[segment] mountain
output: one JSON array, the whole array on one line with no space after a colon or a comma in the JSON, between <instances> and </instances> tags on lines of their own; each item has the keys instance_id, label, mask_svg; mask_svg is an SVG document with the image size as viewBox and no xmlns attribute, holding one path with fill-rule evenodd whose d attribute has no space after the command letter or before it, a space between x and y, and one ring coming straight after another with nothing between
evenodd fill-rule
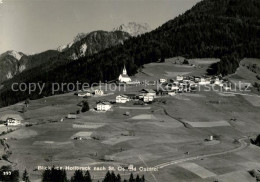
<instances>
[{"instance_id":1,"label":"mountain","mask_svg":"<svg viewBox=\"0 0 260 182\"><path fill-rule=\"evenodd\" d=\"M107 48L109 48L119 44L123 44L123 42L131 37L128 33L120 31L114 31L110 32L106 31L100 31L102 30L98 31L94 31L86 34L85 33L81 33L76 36L73 41L65 46L57 48L64 54L62 55L64 55L71 59L75 60L81 58L79 57L89 56Z\"/></svg>"},{"instance_id":2,"label":"mountain","mask_svg":"<svg viewBox=\"0 0 260 182\"><path fill-rule=\"evenodd\" d=\"M59 47L57 51L53 50L50 50L42 52L41 53L28 56L20 52L12 51L8 51L0 55L0 83L8 79L14 78L12 77L21 73L22 71L36 67L45 63L48 64L56 64L55 62L61 58L59 57L64 57L64 59L70 59L75 60L85 56L94 54L104 49L114 46L118 44L123 44L124 41L131 37L128 33L120 31L106 32L108 31L95 31L87 34L81 33L76 36L73 41L65 46Z\"/></svg>"},{"instance_id":3,"label":"mountain","mask_svg":"<svg viewBox=\"0 0 260 182\"><path fill-rule=\"evenodd\" d=\"M207 57L223 58L220 65L216 65L215 69L223 69L227 74L235 70L238 63L238 58L249 57L254 57L259 58L260 46L260 0L203 0L187 11L183 14L165 23L156 29L148 33L125 40L123 44L118 44L112 47L107 46L103 50L91 55L85 54L77 60L67 60L65 52L53 61L47 64L43 64L32 69L23 71L22 73L3 83L4 87L0 91L0 106L9 105L28 98L35 99L40 97L52 95L51 86L53 82L60 83L75 83L78 81L82 83L86 82L90 83L116 79L122 70L124 63L128 69L128 73L130 76L136 73L139 68L143 65L151 62L162 61L166 58L177 56L183 56L189 58L197 58ZM46 85L41 95L36 92L30 95L20 92L11 92L10 86L14 82L36 83L40 81L46 83ZM80 45L73 53L73 49L68 55L75 53L80 56ZM56 92L57 94L66 92L66 90ZM51 64L54 61L55 65Z\"/></svg>"},{"instance_id":4,"label":"mountain","mask_svg":"<svg viewBox=\"0 0 260 182\"><path fill-rule=\"evenodd\" d=\"M8 51L0 55L0 83L1 83L6 80L10 79L28 69L31 69L44 63L51 58L53 58L58 55L58 51L51 50L45 51L41 53L32 55L27 55L21 52L14 51L12 50L13 51Z\"/></svg>"},{"instance_id":5,"label":"mountain","mask_svg":"<svg viewBox=\"0 0 260 182\"><path fill-rule=\"evenodd\" d=\"M105 48L113 46L119 44L121 44L131 36L134 37L148 32L152 30L151 29L150 26L146 23L141 23L129 22L127 25L123 24L115 28L111 31L110 32L106 31L94 31L90 33L80 33L75 37L73 41L65 45L61 46L60 46L56 49L61 52L65 52L71 49L72 49L76 50L69 56L73 59L77 59L80 57L86 56L85 52L89 55L96 53Z\"/></svg>"},{"instance_id":6,"label":"mountain","mask_svg":"<svg viewBox=\"0 0 260 182\"><path fill-rule=\"evenodd\" d=\"M129 23L125 25L125 24L120 25L120 26L113 29L113 31L121 31L129 33L130 35L135 37L137 36L151 31L151 30L150 26L146 23L141 23L129 22Z\"/></svg>"},{"instance_id":7,"label":"mountain","mask_svg":"<svg viewBox=\"0 0 260 182\"><path fill-rule=\"evenodd\" d=\"M12 50L13 51L8 51L0 55L0 83L5 80L12 78L15 75L21 72L25 69L25 66L21 60L22 57L25 56L27 56L21 52L17 52Z\"/></svg>"}]
</instances>

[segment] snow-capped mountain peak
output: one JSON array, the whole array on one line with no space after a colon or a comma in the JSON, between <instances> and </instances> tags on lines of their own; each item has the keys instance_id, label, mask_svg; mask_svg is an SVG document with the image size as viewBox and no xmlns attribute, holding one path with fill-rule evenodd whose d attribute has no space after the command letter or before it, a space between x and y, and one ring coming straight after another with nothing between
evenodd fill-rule
<instances>
[{"instance_id":1,"label":"snow-capped mountain peak","mask_svg":"<svg viewBox=\"0 0 260 182\"><path fill-rule=\"evenodd\" d=\"M113 31L123 31L128 33L132 36L137 36L145 33L151 31L151 30L150 26L146 23L139 23L133 22L129 22L129 23L125 25L125 24L120 25L120 26L113 29Z\"/></svg>"},{"instance_id":2,"label":"snow-capped mountain peak","mask_svg":"<svg viewBox=\"0 0 260 182\"><path fill-rule=\"evenodd\" d=\"M71 42L71 43L64 45L58 47L57 49L59 52L63 52L64 51L72 46L74 42Z\"/></svg>"},{"instance_id":3,"label":"snow-capped mountain peak","mask_svg":"<svg viewBox=\"0 0 260 182\"><path fill-rule=\"evenodd\" d=\"M8 51L8 53L9 55L14 57L15 59L20 60L23 55L23 54L13 50L12 51Z\"/></svg>"}]
</instances>

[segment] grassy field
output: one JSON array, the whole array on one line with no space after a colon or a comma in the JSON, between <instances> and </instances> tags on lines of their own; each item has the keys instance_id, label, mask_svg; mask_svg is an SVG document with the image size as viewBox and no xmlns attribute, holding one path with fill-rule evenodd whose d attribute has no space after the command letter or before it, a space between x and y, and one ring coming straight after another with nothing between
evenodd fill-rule
<instances>
[{"instance_id":1,"label":"grassy field","mask_svg":"<svg viewBox=\"0 0 260 182\"><path fill-rule=\"evenodd\" d=\"M42 172L35 170L39 165L44 166L104 166L112 165L116 167L122 165L126 166L132 164L138 167L151 167L172 161L203 155L231 150L240 146L236 139L260 133L260 121L258 101L236 94L227 95L212 91L198 91L194 93L186 93L160 98L164 103L158 101L144 106L136 105L131 101L124 104L113 104L113 111L102 113L88 111L77 115L77 119L66 119L67 114L74 113L81 108L76 105L85 99L69 93L31 101L27 111L23 114L19 112L22 107L22 103L0 109L0 116L6 116L16 114L23 119L22 123L30 123L34 125L30 127L21 126L17 130L6 135L0 136L0 138L8 138L7 143L11 146L12 154L9 159L13 164L13 168L23 171L26 167L33 182L39 180ZM177 164L173 164L160 169L156 172L138 172L145 175L148 181L169 182L175 181L190 182L211 182L215 180L230 182L235 180L243 182L254 180L247 172L247 169L258 168L260 161L260 148L250 146L242 150L218 156L207 157ZM178 64L181 58L167 59L165 63L152 63L144 66L143 70L132 79L145 80L157 80L162 77L173 78L177 75L203 75L210 64L219 60L216 59L193 59L188 61L194 66ZM128 86L126 91L114 91L103 97L92 97L88 99L90 108L94 108L98 100L114 100L118 94L129 93L138 93L144 86ZM209 144L204 141L212 134L217 140ZM95 177L104 176L105 172L90 171ZM122 176L129 176L128 172L120 172ZM84 140L74 140L75 137L82 137ZM69 177L75 171L67 171ZM0 160L2 166L7 162ZM130 115L125 115L127 110ZM154 88L152 85L147 88ZM63 123L60 118L64 118ZM187 122L189 125L182 124Z\"/></svg>"}]
</instances>

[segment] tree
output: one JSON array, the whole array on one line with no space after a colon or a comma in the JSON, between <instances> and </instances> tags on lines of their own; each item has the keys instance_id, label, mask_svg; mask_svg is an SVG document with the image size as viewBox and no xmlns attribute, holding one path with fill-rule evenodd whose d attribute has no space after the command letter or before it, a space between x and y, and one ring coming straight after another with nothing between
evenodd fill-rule
<instances>
[{"instance_id":1,"label":"tree","mask_svg":"<svg viewBox=\"0 0 260 182\"><path fill-rule=\"evenodd\" d=\"M42 182L65 182L69 181L67 179L66 171L63 169L64 170L57 169L54 166L50 169L48 169L43 172L42 177Z\"/></svg>"},{"instance_id":2,"label":"tree","mask_svg":"<svg viewBox=\"0 0 260 182\"><path fill-rule=\"evenodd\" d=\"M189 64L189 61L186 59L184 59L183 64Z\"/></svg>"},{"instance_id":3,"label":"tree","mask_svg":"<svg viewBox=\"0 0 260 182\"><path fill-rule=\"evenodd\" d=\"M131 173L130 175L129 182L135 182L135 180L133 174Z\"/></svg>"},{"instance_id":4,"label":"tree","mask_svg":"<svg viewBox=\"0 0 260 182\"><path fill-rule=\"evenodd\" d=\"M87 101L84 101L82 107L81 112L84 112L89 111L89 105Z\"/></svg>"},{"instance_id":5,"label":"tree","mask_svg":"<svg viewBox=\"0 0 260 182\"><path fill-rule=\"evenodd\" d=\"M145 179L144 174L141 179L143 179L140 181L145 182Z\"/></svg>"},{"instance_id":6,"label":"tree","mask_svg":"<svg viewBox=\"0 0 260 182\"><path fill-rule=\"evenodd\" d=\"M88 170L87 170L84 176L84 180L87 182L92 182L91 176Z\"/></svg>"},{"instance_id":7,"label":"tree","mask_svg":"<svg viewBox=\"0 0 260 182\"><path fill-rule=\"evenodd\" d=\"M75 174L71 177L71 182L85 182L82 170L77 170L73 173Z\"/></svg>"},{"instance_id":8,"label":"tree","mask_svg":"<svg viewBox=\"0 0 260 182\"><path fill-rule=\"evenodd\" d=\"M28 173L26 169L25 169L23 174L22 179L24 182L30 182Z\"/></svg>"},{"instance_id":9,"label":"tree","mask_svg":"<svg viewBox=\"0 0 260 182\"><path fill-rule=\"evenodd\" d=\"M119 173L116 178L116 182L121 182L121 177Z\"/></svg>"},{"instance_id":10,"label":"tree","mask_svg":"<svg viewBox=\"0 0 260 182\"><path fill-rule=\"evenodd\" d=\"M27 110L25 106L24 105L22 108L22 111L20 112L25 113Z\"/></svg>"},{"instance_id":11,"label":"tree","mask_svg":"<svg viewBox=\"0 0 260 182\"><path fill-rule=\"evenodd\" d=\"M141 182L141 180L138 174L136 177L136 178L135 182Z\"/></svg>"},{"instance_id":12,"label":"tree","mask_svg":"<svg viewBox=\"0 0 260 182\"><path fill-rule=\"evenodd\" d=\"M31 101L27 98L25 101L26 108L27 106L28 108L28 106L30 102Z\"/></svg>"}]
</instances>

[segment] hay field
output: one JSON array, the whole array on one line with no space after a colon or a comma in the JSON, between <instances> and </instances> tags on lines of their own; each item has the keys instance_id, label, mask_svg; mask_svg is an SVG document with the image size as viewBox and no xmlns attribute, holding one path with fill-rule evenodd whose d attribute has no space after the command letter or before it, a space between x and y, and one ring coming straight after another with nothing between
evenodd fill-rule
<instances>
[{"instance_id":1,"label":"hay field","mask_svg":"<svg viewBox=\"0 0 260 182\"><path fill-rule=\"evenodd\" d=\"M188 170L204 179L205 178L213 177L217 175L212 172L194 163L181 163L183 164L179 164L179 166L187 170Z\"/></svg>"}]
</instances>

